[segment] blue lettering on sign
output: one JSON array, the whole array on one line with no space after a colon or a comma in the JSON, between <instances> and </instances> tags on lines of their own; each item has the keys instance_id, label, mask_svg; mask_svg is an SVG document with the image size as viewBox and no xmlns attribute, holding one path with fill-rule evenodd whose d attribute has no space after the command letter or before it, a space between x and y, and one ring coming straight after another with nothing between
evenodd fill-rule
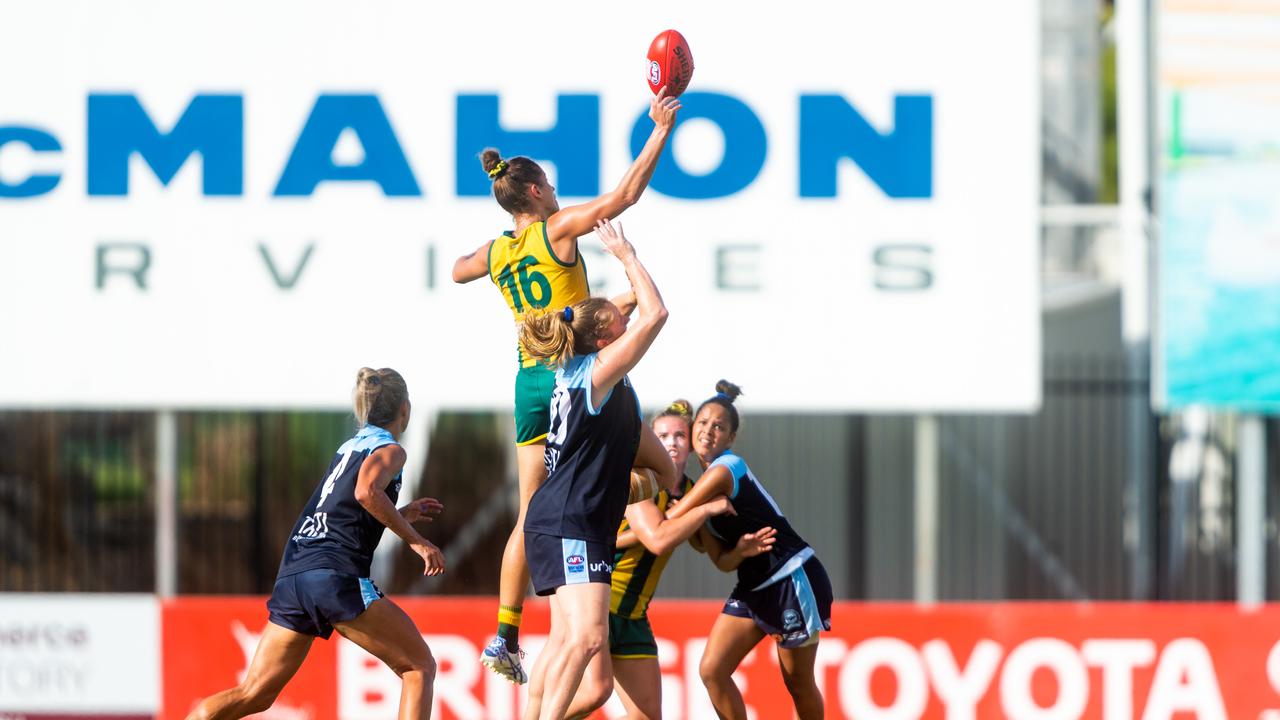
<instances>
[{"instance_id":1,"label":"blue lettering on sign","mask_svg":"<svg viewBox=\"0 0 1280 720\"><path fill-rule=\"evenodd\" d=\"M850 158L891 198L928 198L932 196L933 131L932 97L927 95L898 95L894 102L894 129L886 134L881 134L863 118L852 105L839 95L805 95L800 98L800 115L799 172L801 197L833 197L837 196L836 179L838 160Z\"/></svg>"},{"instance_id":2,"label":"blue lettering on sign","mask_svg":"<svg viewBox=\"0 0 1280 720\"><path fill-rule=\"evenodd\" d=\"M237 94L196 94L169 131L160 131L135 94L92 93L87 100L87 189L89 196L123 196L129 194L129 158L138 154L164 186L169 184L193 153L202 159L202 194L209 196L242 196L244 175L244 98ZM799 96L797 191L800 198L832 198L838 195L838 168L843 160L853 161L890 199L933 198L934 129L933 98L929 95L896 95L892 128L884 133L874 127L842 95L811 94ZM391 197L417 197L423 194L378 96L371 94L322 94L315 101L272 193L284 197L309 196L324 182L372 182ZM489 196L492 187L476 157L484 147L498 147L504 156L526 155L555 165L557 189L562 196L588 197L600 194L600 100L598 94L558 95L556 124L544 130L512 130L499 123L499 94L465 94L457 96L455 152L456 194L464 198ZM745 102L724 93L686 92L675 133L689 120L701 119L714 123L724 136L724 154L715 168L699 175L688 172L676 161L670 140L650 182L655 191L680 199L699 200L727 197L748 188L762 172L769 151L768 135L759 117ZM40 128L0 125L0 145L25 144L33 153L60 153L63 147L56 136ZM26 198L47 194L60 184L61 173L32 174L19 181L0 179L0 198ZM362 145L364 158L353 164L337 164L332 156L340 137L349 130ZM643 112L632 126L630 145L633 157L639 154L653 126Z\"/></svg>"},{"instance_id":3,"label":"blue lettering on sign","mask_svg":"<svg viewBox=\"0 0 1280 720\"><path fill-rule=\"evenodd\" d=\"M243 176L243 98L239 95L196 95L171 130L165 134L158 129L136 97L131 94L91 94L88 99L88 194L92 196L127 196L129 185L129 158L136 153L147 163L163 185L167 185L194 152L201 154L203 169L203 193L212 196L234 196L242 194Z\"/></svg>"},{"instance_id":4,"label":"blue lettering on sign","mask_svg":"<svg viewBox=\"0 0 1280 720\"><path fill-rule=\"evenodd\" d=\"M670 196L685 199L708 199L729 196L742 190L752 183L763 168L767 151L767 136L761 121L745 103L731 96L715 93L697 92L681 95L681 101L684 106L677 116L677 124L663 152L663 156L654 172L650 184L656 190ZM710 120L720 128L724 137L724 153L718 167L703 175L693 175L683 170L673 157L674 136L682 123L699 118ZM631 138L632 157L639 155L651 131L652 123L645 114L639 118L633 127Z\"/></svg>"},{"instance_id":5,"label":"blue lettering on sign","mask_svg":"<svg viewBox=\"0 0 1280 720\"><path fill-rule=\"evenodd\" d=\"M277 196L311 196L320 182L333 181L353 182L368 181L378 184L386 196L421 196L421 191L388 119L377 96L324 94L318 98L300 134L273 194ZM363 161L353 165L338 165L333 162L333 151L342 132L351 129L359 139L364 151Z\"/></svg>"},{"instance_id":6,"label":"blue lettering on sign","mask_svg":"<svg viewBox=\"0 0 1280 720\"><path fill-rule=\"evenodd\" d=\"M61 145L56 137L42 130L26 127L10 126L12 127L0 127L0 152L9 143L24 143L32 152L43 153L62 151ZM19 198L38 196L49 192L57 186L61 178L60 174L33 174L15 184L8 184L0 175L0 197Z\"/></svg>"},{"instance_id":7,"label":"blue lettering on sign","mask_svg":"<svg viewBox=\"0 0 1280 720\"><path fill-rule=\"evenodd\" d=\"M499 96L494 94L482 95L458 95L456 109L456 138L455 171L457 195L465 197L482 197L491 194L491 184L477 157L487 147L497 147L505 158L522 155L554 164L556 172L555 184L558 196L597 196L600 191L600 124L599 95L557 95L557 123L548 130L508 130L499 123Z\"/></svg>"}]
</instances>

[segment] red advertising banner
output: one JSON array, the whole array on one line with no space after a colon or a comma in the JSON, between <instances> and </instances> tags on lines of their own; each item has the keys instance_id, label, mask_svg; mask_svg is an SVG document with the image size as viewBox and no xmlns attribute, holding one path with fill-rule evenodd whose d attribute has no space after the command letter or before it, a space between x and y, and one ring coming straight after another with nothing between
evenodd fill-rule
<instances>
[{"instance_id":1,"label":"red advertising banner","mask_svg":"<svg viewBox=\"0 0 1280 720\"><path fill-rule=\"evenodd\" d=\"M267 620L266 598L189 597L162 602L161 615L161 648L162 697L160 718L182 720L201 698L239 684L248 665ZM335 634L328 642L319 640L313 643L307 659L266 715L273 718L296 720L338 720L336 698L338 683Z\"/></svg>"},{"instance_id":2,"label":"red advertising banner","mask_svg":"<svg viewBox=\"0 0 1280 720\"><path fill-rule=\"evenodd\" d=\"M824 634L818 654L818 676L831 718L1018 718L1022 720L1077 718L1128 719L1198 718L1280 720L1280 605L1246 612L1230 604L943 604L925 608L907 604L837 603L832 632ZM183 718L198 698L234 684L244 670L266 620L265 599L198 599L173 600L163 606L163 719ZM496 600L489 598L395 599L417 623L438 662L434 718L494 719L519 717L524 693L479 665L476 658L494 629ZM329 642L317 641L303 668L266 716L275 720L367 720L394 717L399 693L398 677L376 660L336 634ZM706 635L721 605L715 601L656 601L649 614L660 645L664 717L670 720L715 718L697 672ZM780 677L774 645L768 638L749 656L736 676L752 717L762 720L792 717L791 705ZM523 640L531 668L548 628L547 604L535 600L526 606ZM621 717L621 707L614 698L599 717Z\"/></svg>"}]
</instances>

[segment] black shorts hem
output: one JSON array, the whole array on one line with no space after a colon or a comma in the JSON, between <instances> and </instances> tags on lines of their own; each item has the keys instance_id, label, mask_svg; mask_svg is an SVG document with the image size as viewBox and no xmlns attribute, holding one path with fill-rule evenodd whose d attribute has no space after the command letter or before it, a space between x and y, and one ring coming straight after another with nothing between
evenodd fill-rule
<instances>
[{"instance_id":1,"label":"black shorts hem","mask_svg":"<svg viewBox=\"0 0 1280 720\"><path fill-rule=\"evenodd\" d=\"M801 567L770 585L757 589L735 588L722 609L723 614L752 620L761 631L774 638L780 647L791 648L804 646L813 641L820 632L832 629L830 621L833 596L828 576L816 557L811 557Z\"/></svg>"},{"instance_id":2,"label":"black shorts hem","mask_svg":"<svg viewBox=\"0 0 1280 720\"><path fill-rule=\"evenodd\" d=\"M611 544L526 531L525 536L526 559L535 593L539 596L549 596L565 585L598 583L611 585L614 549Z\"/></svg>"}]
</instances>

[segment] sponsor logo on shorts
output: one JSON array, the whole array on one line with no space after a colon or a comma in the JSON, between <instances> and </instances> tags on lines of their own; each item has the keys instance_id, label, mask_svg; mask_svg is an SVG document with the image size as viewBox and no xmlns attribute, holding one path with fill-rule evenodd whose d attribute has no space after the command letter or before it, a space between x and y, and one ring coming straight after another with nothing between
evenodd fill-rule
<instances>
[{"instance_id":1,"label":"sponsor logo on shorts","mask_svg":"<svg viewBox=\"0 0 1280 720\"><path fill-rule=\"evenodd\" d=\"M778 645L786 646L788 645L792 646L801 645L810 638L810 634L804 629L793 632L773 634L772 637Z\"/></svg>"},{"instance_id":2,"label":"sponsor logo on shorts","mask_svg":"<svg viewBox=\"0 0 1280 720\"><path fill-rule=\"evenodd\" d=\"M800 626L800 616L798 612L793 609L786 609L782 616L784 630L790 630Z\"/></svg>"},{"instance_id":3,"label":"sponsor logo on shorts","mask_svg":"<svg viewBox=\"0 0 1280 720\"><path fill-rule=\"evenodd\" d=\"M566 558L565 561L568 572L573 573L582 573L585 569L585 558L581 555L574 554Z\"/></svg>"},{"instance_id":4,"label":"sponsor logo on shorts","mask_svg":"<svg viewBox=\"0 0 1280 720\"><path fill-rule=\"evenodd\" d=\"M600 562L591 563L590 568L591 572L604 573L612 573L612 565L604 561L598 561Z\"/></svg>"}]
</instances>

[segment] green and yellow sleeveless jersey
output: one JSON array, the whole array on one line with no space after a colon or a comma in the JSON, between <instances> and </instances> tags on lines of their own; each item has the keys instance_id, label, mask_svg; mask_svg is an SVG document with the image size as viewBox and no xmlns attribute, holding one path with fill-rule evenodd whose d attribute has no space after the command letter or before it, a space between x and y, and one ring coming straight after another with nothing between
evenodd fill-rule
<instances>
[{"instance_id":1,"label":"green and yellow sleeveless jersey","mask_svg":"<svg viewBox=\"0 0 1280 720\"><path fill-rule=\"evenodd\" d=\"M555 255L546 234L546 221L532 224L518 234L505 232L490 244L488 256L489 276L504 297L518 324L522 319L524 312L533 308L561 308L576 303L589 297L589 286L585 266L580 252L575 251L574 262L566 264ZM537 363L518 348L520 367L531 367Z\"/></svg>"},{"instance_id":2,"label":"green and yellow sleeveless jersey","mask_svg":"<svg viewBox=\"0 0 1280 720\"><path fill-rule=\"evenodd\" d=\"M665 567L675 549L659 556L648 551L643 544L638 542L631 547L615 553L611 589L610 612L615 615L630 619L643 618ZM654 499L661 511L665 512L670 500L669 492L663 489ZM624 518L619 529L620 534L629 529L629 523Z\"/></svg>"}]
</instances>

